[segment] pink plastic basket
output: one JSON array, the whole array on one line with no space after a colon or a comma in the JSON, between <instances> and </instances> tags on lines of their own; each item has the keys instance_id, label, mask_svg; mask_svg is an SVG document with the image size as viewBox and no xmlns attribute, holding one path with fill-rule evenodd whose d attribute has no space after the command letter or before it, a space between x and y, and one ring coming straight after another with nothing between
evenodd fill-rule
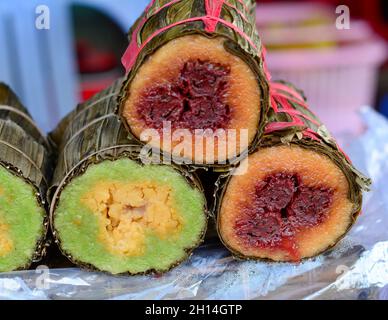
<instances>
[{"instance_id":1,"label":"pink plastic basket","mask_svg":"<svg viewBox=\"0 0 388 320\"><path fill-rule=\"evenodd\" d=\"M268 52L267 60L270 71L274 80L280 79L290 81L305 91L310 106L335 135L359 134L363 129L362 123L358 116L358 109L365 105L373 105L379 68L387 56L387 48L385 42L378 38L366 23L358 21L352 21L350 30L338 30L335 25L335 9L319 6L278 4L279 5L259 5L257 12L257 18L259 30L265 45L277 48ZM322 17L326 17L328 23L306 26L296 23L295 15L289 13L294 10L301 21L308 19L320 12ZM289 16L295 17L290 25ZM327 19L330 15L333 19ZM325 47L319 44L325 43ZM277 27L273 28L275 22Z\"/></svg>"}]
</instances>

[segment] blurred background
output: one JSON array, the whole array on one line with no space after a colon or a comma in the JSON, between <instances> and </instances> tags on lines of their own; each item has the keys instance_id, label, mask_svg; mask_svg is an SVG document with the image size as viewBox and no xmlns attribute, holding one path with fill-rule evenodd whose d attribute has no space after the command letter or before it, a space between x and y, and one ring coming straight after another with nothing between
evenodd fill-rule
<instances>
[{"instance_id":1,"label":"blurred background","mask_svg":"<svg viewBox=\"0 0 388 320\"><path fill-rule=\"evenodd\" d=\"M386 42L388 38L388 2L381 0L339 0L279 1L259 0L257 12L257 26L268 51L267 60L273 79L284 79L292 82L304 89L311 107L322 119L334 134L341 137L357 135L363 131L363 125L357 113L362 106L369 105L388 117L388 52ZM147 0L0 0L0 81L4 81L13 87L43 129L49 132L58 121L78 103L104 88L124 73L120 59L127 46L126 32L148 3ZM36 19L43 11L36 11L38 6L44 4L49 10L49 30L35 28ZM348 6L351 19L350 29L343 29L342 13L335 10L340 5Z\"/></svg>"}]
</instances>

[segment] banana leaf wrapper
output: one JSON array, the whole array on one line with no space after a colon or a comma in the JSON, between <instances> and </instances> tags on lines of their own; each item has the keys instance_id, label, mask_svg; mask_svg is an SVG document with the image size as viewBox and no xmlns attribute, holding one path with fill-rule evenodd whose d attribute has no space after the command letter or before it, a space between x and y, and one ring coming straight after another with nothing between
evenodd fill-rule
<instances>
[{"instance_id":1,"label":"banana leaf wrapper","mask_svg":"<svg viewBox=\"0 0 388 320\"><path fill-rule=\"evenodd\" d=\"M24 269L29 267L32 262L37 262L45 255L47 246L46 238L48 229L48 217L46 214L48 207L46 196L49 181L52 174L52 165L51 150L46 138L32 119L27 110L21 103L18 98L7 85L0 83L0 165L13 175L21 179L34 190L34 196L36 199L36 205L41 208L44 217L42 222L43 226L39 232L41 234L39 238L36 242L36 248L29 261L18 267L17 269ZM16 192L13 196L18 197L18 190L10 191L12 187L8 186L8 192Z\"/></svg>"},{"instance_id":2,"label":"banana leaf wrapper","mask_svg":"<svg viewBox=\"0 0 388 320\"><path fill-rule=\"evenodd\" d=\"M50 210L50 223L55 240L64 255L76 265L91 270L96 270L116 274L129 274L163 273L176 266L191 255L193 249L202 243L206 232L207 218L207 208L203 188L198 177L185 166L172 165L168 169L179 174L190 188L201 194L203 201L201 211L205 221L195 242L185 249L185 255L180 259L173 262L166 268L161 269L155 268L140 271L122 270L111 270L92 263L82 261L65 248L63 239L60 235L61 232L57 229L58 209L60 207L63 195L70 186L80 177L84 176L91 167L108 162L112 164L126 158L139 164L138 169L154 164L155 158L142 151L142 146L130 138L119 117L114 112L117 107L117 98L122 80L120 79L107 89L99 93L84 103L78 105L76 109L67 116L50 135L50 141L56 145L58 149L59 157L52 184L49 193L52 200ZM109 181L111 176L110 172L106 172L106 177Z\"/></svg>"},{"instance_id":3,"label":"banana leaf wrapper","mask_svg":"<svg viewBox=\"0 0 388 320\"><path fill-rule=\"evenodd\" d=\"M348 157L338 145L327 129L321 122L308 108L306 100L302 92L289 83L279 81L271 84L271 109L268 116L268 120L263 138L259 146L250 155L248 159L265 159L255 167L255 163L249 162L248 165L259 170L261 165L271 171L271 166L276 166L276 161L270 158L281 152L282 148L287 148L284 152L285 158L281 160L285 163L292 161L292 155L286 156L290 149L294 151L295 147L324 156L314 160L318 162L329 161L335 167L339 169L338 179L344 177L343 184L348 185L348 191L344 196L351 205L349 212L351 218L345 223L341 232L330 244L303 257L304 258L317 255L332 248L345 236L356 221L361 211L362 205L362 191L368 191L372 181L355 168ZM221 175L216 184L215 201L212 210L216 217L219 237L225 245L236 257L246 259L266 259L278 261L299 261L301 257L287 244L290 253L287 259L277 254L270 254L258 256L251 251L238 248L227 239L225 228L221 226L222 205L226 198L227 191L231 186L235 171ZM312 155L307 153L299 153L298 158ZM271 155L266 158L254 158L267 153ZM247 175L253 174L249 168ZM271 148L278 151L270 153ZM324 173L321 179L326 179ZM265 162L271 163L267 167ZM265 225L260 227L264 228L269 227ZM312 198L318 202L318 198ZM310 182L319 184L319 182Z\"/></svg>"},{"instance_id":4,"label":"banana leaf wrapper","mask_svg":"<svg viewBox=\"0 0 388 320\"><path fill-rule=\"evenodd\" d=\"M23 123L23 130L37 142L45 146L50 151L50 147L48 141L45 134L44 134L33 120L30 114L26 108L22 104L14 92L5 84L0 82L0 119L13 121L18 124Z\"/></svg>"},{"instance_id":5,"label":"banana leaf wrapper","mask_svg":"<svg viewBox=\"0 0 388 320\"><path fill-rule=\"evenodd\" d=\"M157 51L173 41L188 36L201 36L208 39L222 38L224 50L233 56L240 58L254 74L254 82L260 97L253 109L257 109L260 113L250 130L254 135L247 147L237 149L238 153L233 156L227 155L227 159L210 163L194 163L200 167L214 167L221 171L225 171L232 164L237 163L240 159L239 155L250 149L255 148L262 136L267 112L269 108L269 91L267 79L269 75L265 65L263 48L255 26L255 1L247 0L210 1L204 0L186 0L176 1L160 0L151 2L145 11L132 27L129 32L129 39L130 43L127 51L123 57L123 63L126 68L127 72L120 94L118 112L125 126L134 138L139 140L139 128L134 129L127 119L126 102L131 96L130 92L136 77L143 65L152 62L152 57ZM246 111L242 107L235 111L240 114L247 112L251 118L255 112ZM158 70L159 63L155 68L155 72L163 79L164 71ZM186 48L191 48L189 40ZM243 121L242 126L246 125L247 121ZM235 90L235 94L242 90ZM170 153L172 150L163 150ZM249 104L252 99L246 102Z\"/></svg>"}]
</instances>

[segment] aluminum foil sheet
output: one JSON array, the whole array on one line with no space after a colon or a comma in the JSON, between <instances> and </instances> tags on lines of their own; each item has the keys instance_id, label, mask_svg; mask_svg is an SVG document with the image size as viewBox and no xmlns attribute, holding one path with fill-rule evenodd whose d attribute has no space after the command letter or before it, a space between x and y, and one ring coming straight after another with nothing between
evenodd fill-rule
<instances>
[{"instance_id":1,"label":"aluminum foil sheet","mask_svg":"<svg viewBox=\"0 0 388 320\"><path fill-rule=\"evenodd\" d=\"M49 269L43 265L33 270L0 274L0 299L185 299L358 299L388 299L388 121L370 108L366 107L359 112L367 128L361 137L340 137L346 151L359 169L370 176L373 180L372 191L365 195L362 215L347 237L332 250L315 258L307 260L299 264L244 261L236 260L216 241L207 244L196 250L186 263L162 276L136 276L132 277L112 276L103 273L83 271L77 268Z\"/></svg>"}]
</instances>

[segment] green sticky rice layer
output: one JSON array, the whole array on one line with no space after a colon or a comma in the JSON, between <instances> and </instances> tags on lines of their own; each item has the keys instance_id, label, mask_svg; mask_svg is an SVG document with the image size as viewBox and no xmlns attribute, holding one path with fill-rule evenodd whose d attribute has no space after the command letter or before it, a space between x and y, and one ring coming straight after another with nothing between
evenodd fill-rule
<instances>
[{"instance_id":1,"label":"green sticky rice layer","mask_svg":"<svg viewBox=\"0 0 388 320\"><path fill-rule=\"evenodd\" d=\"M16 176L0 165L0 223L7 226L6 236L12 244L12 249L4 255L0 255L0 272L7 272L27 266L31 261L38 243L43 234L44 227L43 227L45 212L36 199L34 188L20 177Z\"/></svg>"},{"instance_id":2,"label":"green sticky rice layer","mask_svg":"<svg viewBox=\"0 0 388 320\"><path fill-rule=\"evenodd\" d=\"M143 166L127 158L114 161L106 161L89 166L85 173L75 178L65 187L60 196L58 207L55 212L54 225L61 243L62 250L71 255L74 261L92 265L98 269L115 274L124 273L143 273L151 270L166 271L176 263L185 259L187 255L185 249L189 249L197 244L206 226L207 219L204 210L205 199L203 194L198 190L192 187L178 172L171 167L159 165L151 165ZM182 229L178 235L163 240L151 233L146 236L145 250L143 255L130 257L111 253L99 239L99 223L97 215L81 202L81 198L101 182L122 182L141 183L145 181L150 181L155 183L169 186L172 190L172 196L175 208L182 218Z\"/></svg>"}]
</instances>

